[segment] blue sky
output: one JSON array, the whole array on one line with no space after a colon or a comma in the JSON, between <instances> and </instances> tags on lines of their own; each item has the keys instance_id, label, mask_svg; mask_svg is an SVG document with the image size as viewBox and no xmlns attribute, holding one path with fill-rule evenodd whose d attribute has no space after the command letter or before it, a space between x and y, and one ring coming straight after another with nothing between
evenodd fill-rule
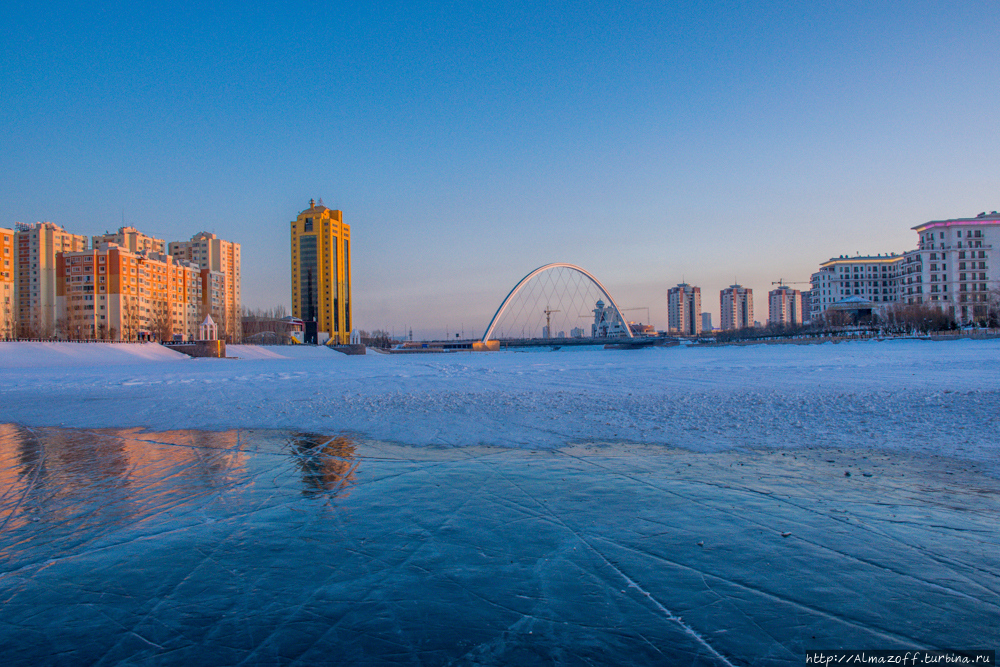
<instances>
[{"instance_id":1,"label":"blue sky","mask_svg":"<svg viewBox=\"0 0 1000 667\"><path fill-rule=\"evenodd\" d=\"M316 196L352 224L356 324L363 328L412 326L417 337L483 328L507 291L528 271L546 262L575 262L600 277L622 306L650 306L655 325L666 328L666 290L682 278L703 288L703 307L718 319L718 290L736 279L755 290L757 319L766 319L766 293L773 279L804 280L830 255L905 251L914 245L916 223L1000 208L1000 48L1000 2L710 3L378 3L218 3L20 4L0 18L0 226L49 219L76 233L96 234L126 223L172 241L205 229L243 244L245 302L262 307L289 302L288 222Z\"/></svg>"}]
</instances>

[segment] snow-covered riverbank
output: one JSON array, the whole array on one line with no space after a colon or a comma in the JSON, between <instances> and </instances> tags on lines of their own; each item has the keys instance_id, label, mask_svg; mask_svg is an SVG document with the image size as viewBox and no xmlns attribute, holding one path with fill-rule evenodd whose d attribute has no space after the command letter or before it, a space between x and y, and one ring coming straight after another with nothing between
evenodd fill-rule
<instances>
[{"instance_id":1,"label":"snow-covered riverbank","mask_svg":"<svg viewBox=\"0 0 1000 667\"><path fill-rule=\"evenodd\" d=\"M900 449L971 459L1000 471L1000 341L931 342L908 340L799 346L764 346L616 351L596 349L440 355L370 355L352 358L323 348L229 348L239 359L192 359L155 345L99 345L0 343L0 421L40 426L183 428L278 428L358 433L375 439L421 445L467 446L481 444L548 449L582 441L624 441L675 446L703 452L740 447L834 446Z\"/></svg>"}]
</instances>

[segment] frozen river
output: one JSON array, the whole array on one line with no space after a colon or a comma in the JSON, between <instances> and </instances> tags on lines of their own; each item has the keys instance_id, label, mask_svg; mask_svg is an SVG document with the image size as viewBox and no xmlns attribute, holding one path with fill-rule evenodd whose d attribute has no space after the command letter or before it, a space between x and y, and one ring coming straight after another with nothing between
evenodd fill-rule
<instances>
[{"instance_id":1,"label":"frozen river","mask_svg":"<svg viewBox=\"0 0 1000 667\"><path fill-rule=\"evenodd\" d=\"M275 664L298 663L799 665L810 648L996 648L1000 632L1000 341L900 342L833 345L348 357L323 349L231 348L237 359L192 360L155 345L0 344L0 644L6 664Z\"/></svg>"},{"instance_id":2,"label":"frozen river","mask_svg":"<svg viewBox=\"0 0 1000 667\"><path fill-rule=\"evenodd\" d=\"M703 453L627 444L575 446L543 451L489 447L443 448L398 446L328 434L244 430L213 433L70 430L0 425L0 563L0 641L8 664L320 664L329 662L407 664L605 664L800 665L806 649L995 647L1000 619L1000 482L966 462L943 458L821 448Z\"/></svg>"}]
</instances>

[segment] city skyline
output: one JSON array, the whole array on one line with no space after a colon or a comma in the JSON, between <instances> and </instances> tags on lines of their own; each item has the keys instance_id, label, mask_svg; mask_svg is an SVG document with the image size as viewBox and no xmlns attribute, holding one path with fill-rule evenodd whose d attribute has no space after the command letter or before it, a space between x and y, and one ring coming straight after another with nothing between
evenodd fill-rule
<instances>
[{"instance_id":1,"label":"city skyline","mask_svg":"<svg viewBox=\"0 0 1000 667\"><path fill-rule=\"evenodd\" d=\"M50 220L71 233L91 235L129 225L160 238L186 238L194 227L243 244L243 301L250 307L290 306L288 220L314 196L343 214L353 233L355 319L357 328L413 328L417 338L439 337L464 325L467 336L480 333L505 294L527 272L550 261L578 264L599 277L623 307L648 306L658 330L667 327L667 289L685 278L711 296L735 281L764 296L774 280L804 281L832 256L902 252L915 247L913 225L996 210L998 137L990 113L1000 98L991 76L1000 58L991 47L1000 8L993 2L952 5L753 6L697 5L642 9L581 5L362 9L348 5L171 9L135 7L96 17L85 8L15 7L5 21L11 37L0 70L9 85L0 116L7 139L1 158L0 227ZM334 33L338 49L287 48L289 36ZM720 318L714 297L705 299L704 311Z\"/></svg>"}]
</instances>

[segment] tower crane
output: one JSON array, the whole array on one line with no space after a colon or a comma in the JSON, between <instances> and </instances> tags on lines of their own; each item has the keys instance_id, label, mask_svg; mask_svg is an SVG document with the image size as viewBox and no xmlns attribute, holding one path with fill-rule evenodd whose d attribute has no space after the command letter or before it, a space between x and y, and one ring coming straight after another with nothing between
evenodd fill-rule
<instances>
[{"instance_id":1,"label":"tower crane","mask_svg":"<svg viewBox=\"0 0 1000 667\"><path fill-rule=\"evenodd\" d=\"M635 307L633 308L629 308L621 309L623 312L639 310L646 310L647 314L647 319L646 324L651 324L650 317L650 312L649 307Z\"/></svg>"},{"instance_id":2,"label":"tower crane","mask_svg":"<svg viewBox=\"0 0 1000 667\"><path fill-rule=\"evenodd\" d=\"M552 313L562 312L559 309L553 310L547 305L545 310L543 311L546 316L546 338L552 338L551 331L551 324L550 322Z\"/></svg>"},{"instance_id":3,"label":"tower crane","mask_svg":"<svg viewBox=\"0 0 1000 667\"><path fill-rule=\"evenodd\" d=\"M777 285L782 286L798 284L812 284L808 281L784 281L784 279L779 279L779 281L772 281L771 285Z\"/></svg>"}]
</instances>

